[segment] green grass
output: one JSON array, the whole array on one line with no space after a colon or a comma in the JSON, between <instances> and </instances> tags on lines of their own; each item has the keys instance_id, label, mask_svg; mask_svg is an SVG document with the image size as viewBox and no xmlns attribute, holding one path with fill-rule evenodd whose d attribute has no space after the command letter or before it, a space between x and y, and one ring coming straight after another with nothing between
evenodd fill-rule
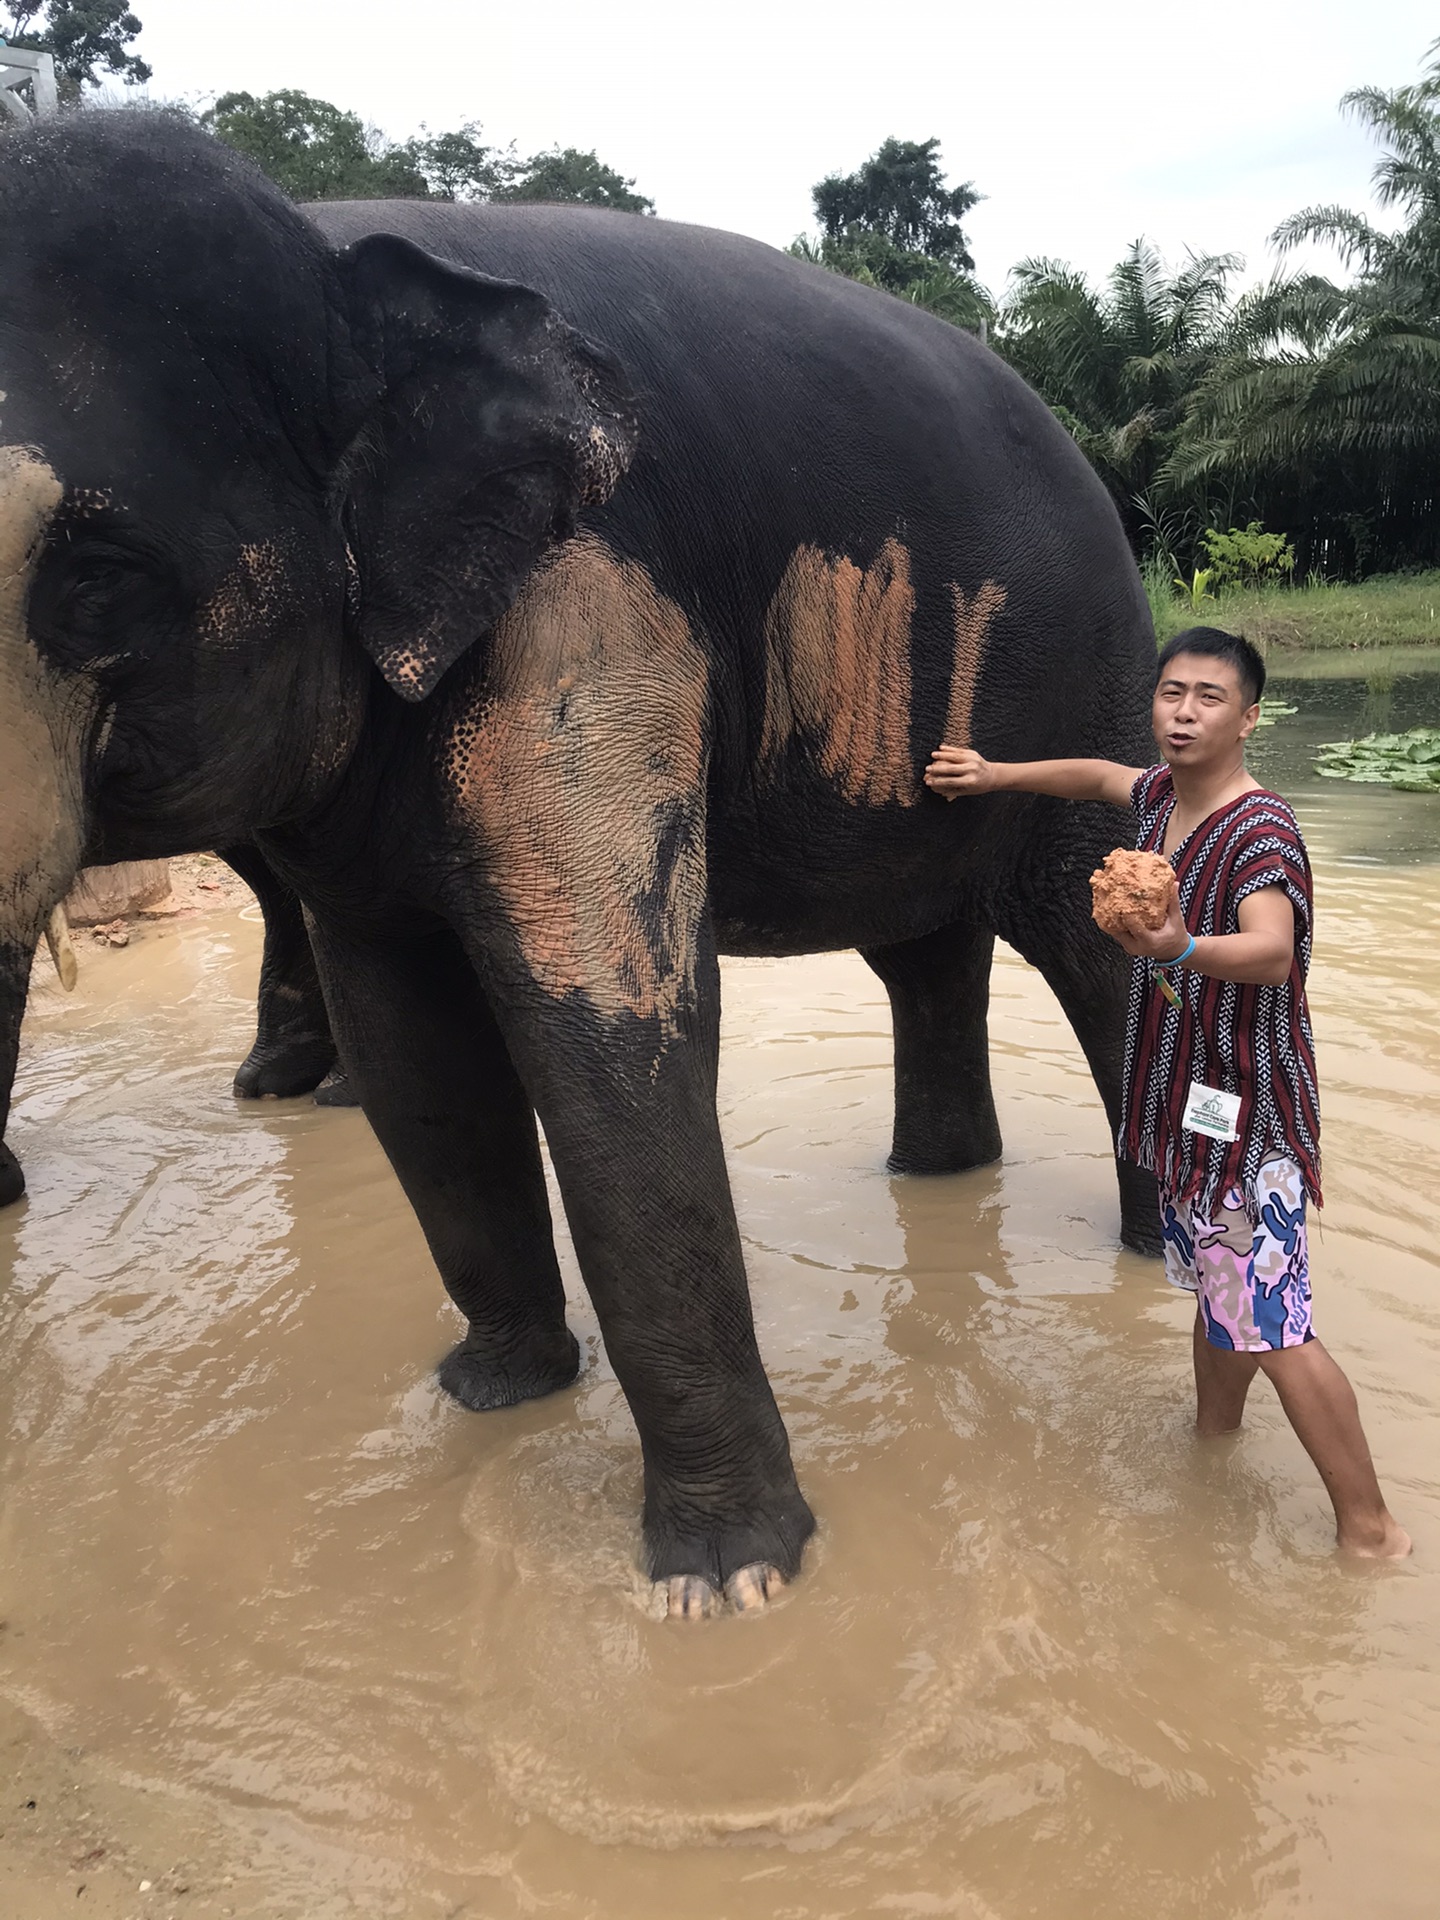
<instances>
[{"instance_id":1,"label":"green grass","mask_svg":"<svg viewBox=\"0 0 1440 1920\"><path fill-rule=\"evenodd\" d=\"M1194 607L1151 567L1144 575L1159 642L1188 627L1199 624L1220 626L1252 640L1268 655L1303 649L1349 649L1440 644L1440 571L1378 576L1359 584L1321 584L1225 590Z\"/></svg>"}]
</instances>

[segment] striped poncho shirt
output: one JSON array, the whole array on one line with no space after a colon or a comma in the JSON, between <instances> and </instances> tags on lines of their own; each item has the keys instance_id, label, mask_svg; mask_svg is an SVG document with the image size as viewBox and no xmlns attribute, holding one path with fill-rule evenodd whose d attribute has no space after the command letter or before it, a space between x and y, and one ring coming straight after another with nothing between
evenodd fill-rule
<instances>
[{"instance_id":1,"label":"striped poncho shirt","mask_svg":"<svg viewBox=\"0 0 1440 1920\"><path fill-rule=\"evenodd\" d=\"M1274 793L1255 789L1205 819L1172 854L1185 926L1197 938L1237 933L1242 900L1265 887L1281 886L1291 901L1296 921L1295 955L1287 982L1274 986L1222 981L1185 968L1173 977L1182 1004L1171 1007L1144 961L1132 960L1128 1007L1124 1095L1118 1142L1120 1156L1154 1172L1169 1197L1190 1202L1201 1219L1211 1218L1232 1188L1252 1215L1256 1176L1265 1160L1279 1153L1296 1160L1312 1203L1320 1205L1319 1111L1313 1041L1305 994L1312 942L1312 882L1307 854L1292 808ZM1138 850L1160 853L1176 799L1170 770L1161 764L1138 776L1130 798L1139 822ZM1181 1122L1192 1081L1239 1095L1238 1140L1228 1143L1186 1130Z\"/></svg>"}]
</instances>

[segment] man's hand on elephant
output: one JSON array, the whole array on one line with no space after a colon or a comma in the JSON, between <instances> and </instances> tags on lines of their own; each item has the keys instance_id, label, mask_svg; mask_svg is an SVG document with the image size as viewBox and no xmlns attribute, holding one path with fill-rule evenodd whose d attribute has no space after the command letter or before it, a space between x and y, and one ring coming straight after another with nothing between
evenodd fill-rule
<instances>
[{"instance_id":1,"label":"man's hand on elephant","mask_svg":"<svg viewBox=\"0 0 1440 1920\"><path fill-rule=\"evenodd\" d=\"M995 769L977 752L972 749L941 744L935 751L924 775L925 784L948 801L966 795L980 794L993 790L996 784Z\"/></svg>"}]
</instances>

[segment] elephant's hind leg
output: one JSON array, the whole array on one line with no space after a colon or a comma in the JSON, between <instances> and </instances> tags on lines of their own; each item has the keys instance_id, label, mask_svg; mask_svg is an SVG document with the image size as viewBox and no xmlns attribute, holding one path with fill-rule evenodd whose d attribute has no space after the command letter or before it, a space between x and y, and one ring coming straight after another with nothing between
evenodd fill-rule
<instances>
[{"instance_id":1,"label":"elephant's hind leg","mask_svg":"<svg viewBox=\"0 0 1440 1920\"><path fill-rule=\"evenodd\" d=\"M1129 962L1117 944L1099 931L1092 918L1088 876L1116 841L1116 816L1107 809L1041 801L1032 838L1033 860L1005 900L997 899L997 932L1040 972L1055 995L1085 1055L1105 1109L1112 1139L1118 1127L1122 1097ZM1123 1246L1153 1256L1161 1251L1159 1210L1155 1177L1127 1161L1116 1160Z\"/></svg>"},{"instance_id":2,"label":"elephant's hind leg","mask_svg":"<svg viewBox=\"0 0 1440 1920\"><path fill-rule=\"evenodd\" d=\"M339 1040L366 1114L417 1215L447 1290L468 1323L465 1336L440 1364L439 1383L472 1411L508 1406L569 1386L579 1369L579 1345L568 1328L534 1113L513 1067L486 997L457 937L448 930L373 945L343 935L316 921L314 937Z\"/></svg>"},{"instance_id":3,"label":"elephant's hind leg","mask_svg":"<svg viewBox=\"0 0 1440 1920\"><path fill-rule=\"evenodd\" d=\"M234 1092L242 1098L299 1096L316 1088L336 1064L336 1050L300 902L294 892L273 872L263 854L253 845L220 848L220 857L252 888L263 913L265 937L257 1004L257 1036L251 1050L235 1075Z\"/></svg>"},{"instance_id":4,"label":"elephant's hind leg","mask_svg":"<svg viewBox=\"0 0 1440 1920\"><path fill-rule=\"evenodd\" d=\"M987 1018L994 935L988 928L961 921L909 942L864 950L863 957L887 987L893 1015L895 1066L895 1122L890 1168L897 1173L954 1173L996 1161L1001 1154L1001 1138L991 1090Z\"/></svg>"}]
</instances>

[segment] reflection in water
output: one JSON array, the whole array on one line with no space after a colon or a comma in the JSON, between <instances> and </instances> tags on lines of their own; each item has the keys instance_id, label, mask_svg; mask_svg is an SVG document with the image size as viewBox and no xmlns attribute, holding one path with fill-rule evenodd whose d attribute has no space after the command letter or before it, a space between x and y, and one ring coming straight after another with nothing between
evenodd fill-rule
<instances>
[{"instance_id":1,"label":"reflection in water","mask_svg":"<svg viewBox=\"0 0 1440 1920\"><path fill-rule=\"evenodd\" d=\"M1332 1197L1317 1244L1317 1320L1358 1382L1384 1475L1419 1550L1410 1567L1349 1573L1329 1556L1326 1502L1275 1407L1260 1394L1247 1436L1202 1449L1189 1438L1187 1311L1147 1263L1116 1251L1105 1133L1080 1056L1037 977L1008 957L997 970L992 1021L1006 1162L953 1180L886 1177L890 1076L883 992L854 957L729 966L722 1106L764 1349L822 1527L803 1584L769 1615L690 1631L654 1622L632 1564L639 1492L636 1442L571 1263L566 1274L588 1365L573 1393L481 1418L442 1402L429 1377L454 1328L418 1233L359 1115L296 1103L234 1108L224 1089L247 1040L257 930L228 920L177 927L91 961L76 1003L38 993L14 1128L33 1198L0 1221L13 1278L0 1306L0 1422L5 1488L0 1684L68 1738L169 1794L200 1793L292 1860L295 1913L315 1920L314 1846L358 1863L354 1912L639 1917L957 1915L969 1920L1233 1920L1249 1915L1404 1916L1431 1912L1440 1692L1433 1669L1440 1181L1440 1006L1431 966L1440 866L1343 867L1339 813L1319 876L1322 921L1317 996Z\"/></svg>"}]
</instances>

